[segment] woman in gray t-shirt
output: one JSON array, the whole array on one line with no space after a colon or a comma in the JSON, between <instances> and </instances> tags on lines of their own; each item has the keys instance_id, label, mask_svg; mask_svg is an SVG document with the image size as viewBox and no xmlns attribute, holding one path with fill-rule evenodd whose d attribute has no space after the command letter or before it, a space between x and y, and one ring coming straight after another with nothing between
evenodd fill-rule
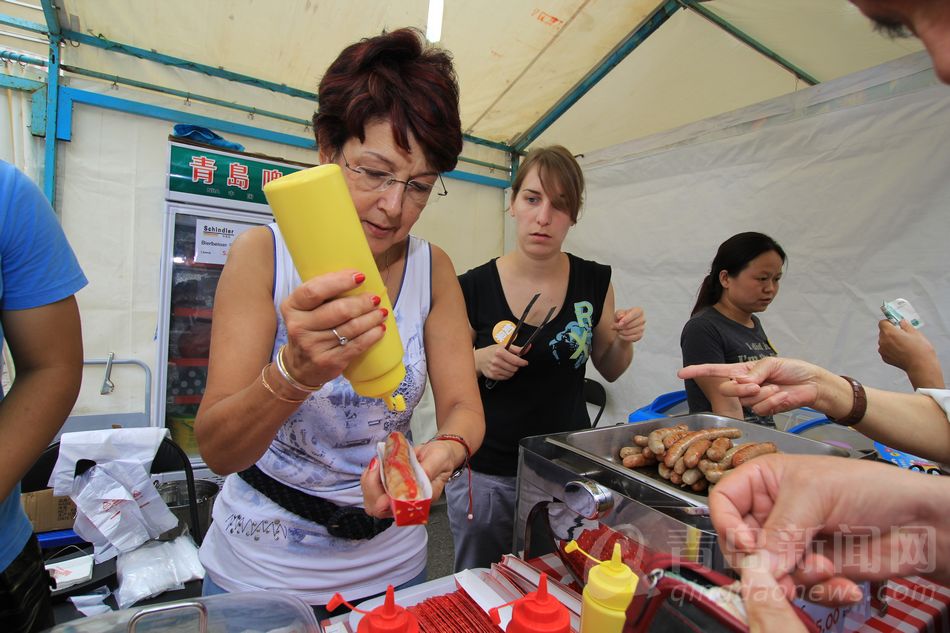
<instances>
[{"instance_id":1,"label":"woman in gray t-shirt","mask_svg":"<svg viewBox=\"0 0 950 633\"><path fill-rule=\"evenodd\" d=\"M766 310L777 294L786 258L785 252L777 242L763 233L746 232L732 236L720 245L709 272L701 284L691 318L684 327L681 336L681 346L684 366L705 363L732 363L749 361L776 354L755 314ZM771 417L756 416L749 408L744 410L737 398L721 396L718 387L724 378L703 377L684 381L690 413L707 412L774 426Z\"/></svg>"}]
</instances>

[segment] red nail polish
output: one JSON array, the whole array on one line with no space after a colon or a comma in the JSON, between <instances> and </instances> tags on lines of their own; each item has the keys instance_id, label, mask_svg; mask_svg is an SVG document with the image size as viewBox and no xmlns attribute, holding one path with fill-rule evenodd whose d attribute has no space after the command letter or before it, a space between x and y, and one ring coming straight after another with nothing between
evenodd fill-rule
<instances>
[{"instance_id":1,"label":"red nail polish","mask_svg":"<svg viewBox=\"0 0 950 633\"><path fill-rule=\"evenodd\" d=\"M374 306L378 306L381 302L381 298L378 296L374 296L373 295L372 300Z\"/></svg>"},{"instance_id":2,"label":"red nail polish","mask_svg":"<svg viewBox=\"0 0 950 633\"><path fill-rule=\"evenodd\" d=\"M361 273L358 273L354 275L354 279L355 283L360 284L364 282L366 278L365 274Z\"/></svg>"},{"instance_id":3,"label":"red nail polish","mask_svg":"<svg viewBox=\"0 0 950 633\"><path fill-rule=\"evenodd\" d=\"M375 468L377 463L377 459L375 456L371 461L368 466L368 469L371 470Z\"/></svg>"},{"instance_id":4,"label":"red nail polish","mask_svg":"<svg viewBox=\"0 0 950 633\"><path fill-rule=\"evenodd\" d=\"M385 308L380 308L380 312L381 312L383 317L385 318L387 317L389 313L388 309L384 307Z\"/></svg>"},{"instance_id":5,"label":"red nail polish","mask_svg":"<svg viewBox=\"0 0 950 633\"><path fill-rule=\"evenodd\" d=\"M386 325L385 323L381 323L380 326L384 332L385 330L386 332Z\"/></svg>"}]
</instances>

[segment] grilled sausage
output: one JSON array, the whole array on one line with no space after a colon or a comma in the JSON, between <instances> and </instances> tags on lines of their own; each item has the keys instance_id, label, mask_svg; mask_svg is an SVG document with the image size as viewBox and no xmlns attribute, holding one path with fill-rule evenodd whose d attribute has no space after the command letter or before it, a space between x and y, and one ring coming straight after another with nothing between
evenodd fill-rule
<instances>
[{"instance_id":1,"label":"grilled sausage","mask_svg":"<svg viewBox=\"0 0 950 633\"><path fill-rule=\"evenodd\" d=\"M688 430L688 429L684 428L682 429L674 430L673 432L667 435L663 439L664 447L668 450L676 441L692 432Z\"/></svg>"},{"instance_id":2,"label":"grilled sausage","mask_svg":"<svg viewBox=\"0 0 950 633\"><path fill-rule=\"evenodd\" d=\"M728 438L723 437L714 440L706 453L708 459L715 462L721 461L724 457L726 452L732 447L732 440Z\"/></svg>"},{"instance_id":3,"label":"grilled sausage","mask_svg":"<svg viewBox=\"0 0 950 633\"><path fill-rule=\"evenodd\" d=\"M686 451L683 458L687 468L695 468L702 457L707 451L711 445L711 441L706 439L693 443ZM726 438L718 438L722 440Z\"/></svg>"},{"instance_id":4,"label":"grilled sausage","mask_svg":"<svg viewBox=\"0 0 950 633\"><path fill-rule=\"evenodd\" d=\"M673 467L673 471L681 476L687 469L684 459L680 458L681 459L677 460Z\"/></svg>"},{"instance_id":5,"label":"grilled sausage","mask_svg":"<svg viewBox=\"0 0 950 633\"><path fill-rule=\"evenodd\" d=\"M718 483L726 471L727 470L720 467L711 467L705 471L705 478L712 484Z\"/></svg>"},{"instance_id":6,"label":"grilled sausage","mask_svg":"<svg viewBox=\"0 0 950 633\"><path fill-rule=\"evenodd\" d=\"M643 447L647 447L649 444L649 439L647 436L639 435L634 435L634 443L638 446Z\"/></svg>"},{"instance_id":7,"label":"grilled sausage","mask_svg":"<svg viewBox=\"0 0 950 633\"><path fill-rule=\"evenodd\" d=\"M707 479L701 478L691 485L692 491L697 492L701 492L707 489L708 485L709 485Z\"/></svg>"},{"instance_id":8,"label":"grilled sausage","mask_svg":"<svg viewBox=\"0 0 950 633\"><path fill-rule=\"evenodd\" d=\"M704 478L704 474L697 468L691 468L683 473L682 478L684 484L691 486L700 480Z\"/></svg>"},{"instance_id":9,"label":"grilled sausage","mask_svg":"<svg viewBox=\"0 0 950 633\"><path fill-rule=\"evenodd\" d=\"M678 459L682 457L686 450L691 444L700 440L712 440L721 437L737 438L741 436L741 431L733 427L722 427L724 428L706 429L692 432L684 436L675 442L667 451L664 457L666 464L672 467Z\"/></svg>"},{"instance_id":10,"label":"grilled sausage","mask_svg":"<svg viewBox=\"0 0 950 633\"><path fill-rule=\"evenodd\" d=\"M718 464L723 469L731 468L734 455L737 451L745 445L735 445L726 452L722 460L719 461Z\"/></svg>"},{"instance_id":11,"label":"grilled sausage","mask_svg":"<svg viewBox=\"0 0 950 633\"><path fill-rule=\"evenodd\" d=\"M732 466L737 467L754 458L761 455L778 452L777 446L772 442L764 442L760 443L748 444L742 446L734 455L732 461Z\"/></svg>"},{"instance_id":12,"label":"grilled sausage","mask_svg":"<svg viewBox=\"0 0 950 633\"><path fill-rule=\"evenodd\" d=\"M675 427L665 427L656 429L649 434L648 439L648 446L655 455L662 455L665 450L665 448L662 441L665 436L680 427L673 426Z\"/></svg>"},{"instance_id":13,"label":"grilled sausage","mask_svg":"<svg viewBox=\"0 0 950 633\"><path fill-rule=\"evenodd\" d=\"M643 448L639 446L625 446L620 449L620 454L621 459L626 457L629 455L642 454Z\"/></svg>"},{"instance_id":14,"label":"grilled sausage","mask_svg":"<svg viewBox=\"0 0 950 633\"><path fill-rule=\"evenodd\" d=\"M623 459L623 465L628 468L635 468L655 464L656 460L647 460L642 453L640 454L629 455Z\"/></svg>"},{"instance_id":15,"label":"grilled sausage","mask_svg":"<svg viewBox=\"0 0 950 633\"><path fill-rule=\"evenodd\" d=\"M669 480L672 473L672 469L668 468L662 461L658 463L658 472L661 477L665 479Z\"/></svg>"}]
</instances>

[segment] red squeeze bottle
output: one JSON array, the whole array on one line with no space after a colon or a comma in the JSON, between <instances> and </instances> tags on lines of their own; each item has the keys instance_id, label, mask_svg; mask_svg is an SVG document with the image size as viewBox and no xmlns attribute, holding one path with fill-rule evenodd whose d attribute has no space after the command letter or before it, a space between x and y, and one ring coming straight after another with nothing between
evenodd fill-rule
<instances>
[{"instance_id":1,"label":"red squeeze bottle","mask_svg":"<svg viewBox=\"0 0 950 633\"><path fill-rule=\"evenodd\" d=\"M505 633L571 633L570 615L567 608L547 592L547 574L541 573L539 582L538 590L499 607L492 608L489 612L492 620L496 625L500 624L499 609L509 605L514 605L512 616Z\"/></svg>"},{"instance_id":2,"label":"red squeeze bottle","mask_svg":"<svg viewBox=\"0 0 950 633\"><path fill-rule=\"evenodd\" d=\"M416 617L404 608L396 604L394 598L394 587L389 585L386 592L386 596L383 604L368 612L357 608L345 601L339 593L334 594L327 606L328 611L332 611L342 603L354 611L363 614L358 624L357 633L419 633L419 626Z\"/></svg>"}]
</instances>

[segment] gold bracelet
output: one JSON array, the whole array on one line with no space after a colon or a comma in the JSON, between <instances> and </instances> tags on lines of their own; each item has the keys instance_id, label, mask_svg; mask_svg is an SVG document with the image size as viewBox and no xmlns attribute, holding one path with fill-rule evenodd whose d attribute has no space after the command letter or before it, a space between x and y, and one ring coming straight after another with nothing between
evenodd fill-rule
<instances>
[{"instance_id":1,"label":"gold bracelet","mask_svg":"<svg viewBox=\"0 0 950 633\"><path fill-rule=\"evenodd\" d=\"M276 398L281 401L289 403L300 404L306 401L310 396L298 400L286 398L277 393L266 380L265 373L268 367L269 367L274 363L269 363L262 368L261 376L261 380L263 387Z\"/></svg>"},{"instance_id":2,"label":"gold bracelet","mask_svg":"<svg viewBox=\"0 0 950 633\"><path fill-rule=\"evenodd\" d=\"M303 392L312 392L320 390L323 386L323 383L313 386L307 385L300 382L293 377L287 369L284 362L283 355L287 344L283 344L279 349L276 358L276 362L277 368L282 377L294 388Z\"/></svg>"}]
</instances>

